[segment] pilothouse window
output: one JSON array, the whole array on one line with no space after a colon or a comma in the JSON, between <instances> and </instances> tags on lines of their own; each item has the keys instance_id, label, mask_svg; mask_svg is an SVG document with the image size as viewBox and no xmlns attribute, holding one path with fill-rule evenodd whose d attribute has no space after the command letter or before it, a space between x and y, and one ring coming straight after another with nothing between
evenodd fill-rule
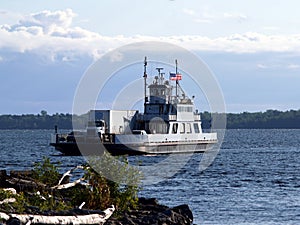
<instances>
[{"instance_id":1,"label":"pilothouse window","mask_svg":"<svg viewBox=\"0 0 300 225\"><path fill-rule=\"evenodd\" d=\"M167 134L168 132L169 125L166 123L162 121L163 122L150 122L148 126L149 126L149 129L150 133L154 134L156 133L163 134Z\"/></svg>"},{"instance_id":2,"label":"pilothouse window","mask_svg":"<svg viewBox=\"0 0 300 225\"><path fill-rule=\"evenodd\" d=\"M193 107L187 106L178 106L177 108L179 112L193 112Z\"/></svg>"}]
</instances>

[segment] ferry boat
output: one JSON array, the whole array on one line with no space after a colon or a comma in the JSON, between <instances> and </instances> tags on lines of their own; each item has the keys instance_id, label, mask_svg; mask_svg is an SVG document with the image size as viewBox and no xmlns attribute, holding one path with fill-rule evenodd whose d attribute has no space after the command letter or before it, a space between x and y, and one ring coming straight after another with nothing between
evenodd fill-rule
<instances>
[{"instance_id":1,"label":"ferry boat","mask_svg":"<svg viewBox=\"0 0 300 225\"><path fill-rule=\"evenodd\" d=\"M200 113L195 109L194 100L188 97L181 87L179 81L182 80L182 76L178 71L176 59L175 73L170 73L169 79L164 78L163 68L157 68L157 74L150 85L147 84L148 80L147 69L147 59L145 56L144 67L144 113L137 110L91 110L89 113L89 121L85 131L73 131L68 134L58 134L56 127L56 132L52 136L50 145L55 147L55 149L66 155L70 155L93 154L97 151L107 151L113 155L161 154L180 153L204 152L212 145L217 143L217 133L206 133L202 132Z\"/></svg>"}]
</instances>

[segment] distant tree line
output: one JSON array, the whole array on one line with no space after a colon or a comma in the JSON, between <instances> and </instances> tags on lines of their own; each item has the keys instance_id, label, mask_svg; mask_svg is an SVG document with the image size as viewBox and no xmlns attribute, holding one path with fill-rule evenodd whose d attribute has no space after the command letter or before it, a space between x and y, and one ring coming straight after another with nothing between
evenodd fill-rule
<instances>
[{"instance_id":1,"label":"distant tree line","mask_svg":"<svg viewBox=\"0 0 300 225\"><path fill-rule=\"evenodd\" d=\"M56 125L61 129L72 129L72 114L68 114L58 113L52 115L48 115L46 111L42 110L40 114L34 115L34 114L12 115L0 115L0 129L54 129L55 124ZM84 127L86 122L87 121L86 116L74 116L74 119L78 122Z\"/></svg>"},{"instance_id":2,"label":"distant tree line","mask_svg":"<svg viewBox=\"0 0 300 225\"><path fill-rule=\"evenodd\" d=\"M235 113L227 113L226 116L227 121L226 128L229 129L300 129L300 110L279 111L277 110L268 110L264 112L255 112L249 113L251 112ZM202 120L203 128L209 128L212 122L211 115L208 111L201 114Z\"/></svg>"},{"instance_id":3,"label":"distant tree line","mask_svg":"<svg viewBox=\"0 0 300 225\"><path fill-rule=\"evenodd\" d=\"M231 129L300 129L300 110L291 110L282 112L277 110L268 110L264 112L258 112L228 113L226 114L227 122L226 129ZM46 111L42 110L40 114L34 115L35 114L12 115L0 115L0 129L54 129L55 124L61 129L72 129L72 118L83 128L86 126L87 120L87 114L79 116L74 116L73 118L71 114L56 113L52 115L48 115ZM209 129L212 123L212 118L211 113L207 112L201 113L202 125L203 129Z\"/></svg>"}]
</instances>

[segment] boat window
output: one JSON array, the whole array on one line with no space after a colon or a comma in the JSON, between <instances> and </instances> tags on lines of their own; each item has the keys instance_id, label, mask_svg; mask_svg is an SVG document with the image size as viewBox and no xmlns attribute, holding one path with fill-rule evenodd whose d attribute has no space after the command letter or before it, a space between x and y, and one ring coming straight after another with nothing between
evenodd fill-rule
<instances>
[{"instance_id":1,"label":"boat window","mask_svg":"<svg viewBox=\"0 0 300 225\"><path fill-rule=\"evenodd\" d=\"M180 133L185 133L185 124L183 123L181 124L180 125Z\"/></svg>"},{"instance_id":2,"label":"boat window","mask_svg":"<svg viewBox=\"0 0 300 225\"><path fill-rule=\"evenodd\" d=\"M177 108L179 112L193 112L193 107L189 106L178 106Z\"/></svg>"},{"instance_id":3,"label":"boat window","mask_svg":"<svg viewBox=\"0 0 300 225\"><path fill-rule=\"evenodd\" d=\"M189 124L188 122L186 125L186 133L192 133L191 126L190 122Z\"/></svg>"},{"instance_id":4,"label":"boat window","mask_svg":"<svg viewBox=\"0 0 300 225\"><path fill-rule=\"evenodd\" d=\"M200 133L200 132L199 128L198 123L194 123L194 129L195 133Z\"/></svg>"},{"instance_id":5,"label":"boat window","mask_svg":"<svg viewBox=\"0 0 300 225\"><path fill-rule=\"evenodd\" d=\"M168 133L168 124L162 121L157 121L159 122L153 122L149 123L149 129L150 133L154 134L155 133L164 134Z\"/></svg>"},{"instance_id":6,"label":"boat window","mask_svg":"<svg viewBox=\"0 0 300 225\"><path fill-rule=\"evenodd\" d=\"M172 133L175 133L176 135L178 128L178 123L174 123L172 129Z\"/></svg>"}]
</instances>

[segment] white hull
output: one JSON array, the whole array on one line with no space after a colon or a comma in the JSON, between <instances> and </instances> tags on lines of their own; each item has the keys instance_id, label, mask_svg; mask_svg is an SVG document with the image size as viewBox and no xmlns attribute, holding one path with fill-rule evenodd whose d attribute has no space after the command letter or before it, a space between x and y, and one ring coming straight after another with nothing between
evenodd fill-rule
<instances>
[{"instance_id":1,"label":"white hull","mask_svg":"<svg viewBox=\"0 0 300 225\"><path fill-rule=\"evenodd\" d=\"M76 138L80 142L58 142L54 141L55 137L53 134L51 145L61 152L66 155L78 155L101 154L105 150L109 152L113 155L122 155L126 154L130 155L149 154L163 154L184 153L205 152L209 147L217 142L217 138L215 133L209 133L205 134L201 134L201 139L191 139L184 136L180 141L178 135L163 135L159 134L139 135L114 135L106 141L101 143L99 137L93 137L79 136ZM190 136L195 136L191 134Z\"/></svg>"}]
</instances>

